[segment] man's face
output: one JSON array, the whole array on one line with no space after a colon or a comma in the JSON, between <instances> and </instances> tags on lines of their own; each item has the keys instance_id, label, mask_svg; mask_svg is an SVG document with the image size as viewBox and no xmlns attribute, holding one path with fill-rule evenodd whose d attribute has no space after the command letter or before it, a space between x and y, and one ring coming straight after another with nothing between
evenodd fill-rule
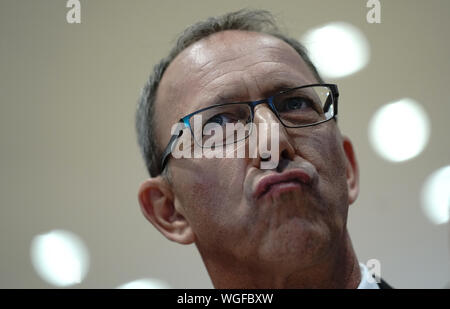
<instances>
[{"instance_id":1,"label":"man's face","mask_svg":"<svg viewBox=\"0 0 450 309\"><path fill-rule=\"evenodd\" d=\"M292 262L307 267L325 257L345 230L349 200L347 184L347 169L348 163L342 144L342 138L334 120L311 127L288 129L280 125L280 160L278 168L273 170L261 170L259 158L170 159L169 166L175 207L183 214L194 234L196 244L204 259L228 263L237 263L255 267L255 262L266 267L287 265ZM169 66L159 87L155 112L155 126L160 147L164 147L169 140L171 127L184 115L216 103L258 100L274 94L282 88L300 86L318 82L306 64L292 47L277 38L259 33L239 31L226 31L215 34L188 47ZM256 197L255 193L262 178L272 175L284 175L295 170L307 178L301 182L284 185L276 184L264 195ZM255 124L279 122L276 117L264 103L255 107Z\"/></svg>"}]
</instances>

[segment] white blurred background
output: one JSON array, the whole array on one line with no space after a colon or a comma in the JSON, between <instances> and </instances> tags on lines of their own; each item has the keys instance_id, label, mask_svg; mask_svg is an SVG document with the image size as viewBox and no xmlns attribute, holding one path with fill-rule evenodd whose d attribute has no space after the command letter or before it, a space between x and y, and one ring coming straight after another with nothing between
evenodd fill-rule
<instances>
[{"instance_id":1,"label":"white blurred background","mask_svg":"<svg viewBox=\"0 0 450 309\"><path fill-rule=\"evenodd\" d=\"M0 288L47 288L58 287L91 288L141 287L208 288L212 285L195 247L177 245L163 238L141 214L136 196L139 183L148 177L136 143L134 128L134 112L140 91L154 64L168 52L176 36L188 25L211 16L246 7L268 9L275 15L286 32L307 45L327 81L338 83L340 91L339 124L343 132L353 140L361 172L361 191L358 201L350 207L349 228L359 260L364 263L370 259L381 261L381 276L396 288L449 288L450 275L449 226L450 188L450 43L448 37L450 26L450 2L446 0L416 1L409 0L381 1L381 23L367 23L367 0L339 1L332 0L258 1L209 1L81 0L81 24L67 24L66 19L66 1L1 0L0 5L0 228Z\"/></svg>"}]
</instances>

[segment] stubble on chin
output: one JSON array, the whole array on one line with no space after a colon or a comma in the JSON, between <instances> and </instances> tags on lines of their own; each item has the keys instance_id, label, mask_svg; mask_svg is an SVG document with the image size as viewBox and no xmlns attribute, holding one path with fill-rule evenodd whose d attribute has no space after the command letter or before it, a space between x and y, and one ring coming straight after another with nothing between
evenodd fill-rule
<instances>
[{"instance_id":1,"label":"stubble on chin","mask_svg":"<svg viewBox=\"0 0 450 309\"><path fill-rule=\"evenodd\" d=\"M280 263L287 263L290 261L306 266L315 263L322 258L327 255L332 246L333 240L337 234L335 224L316 204L317 200L300 192L293 191L282 194L276 197L268 197L258 206L264 208L266 214L270 219L266 221L265 232L261 240L258 249L258 256L261 261Z\"/></svg>"}]
</instances>

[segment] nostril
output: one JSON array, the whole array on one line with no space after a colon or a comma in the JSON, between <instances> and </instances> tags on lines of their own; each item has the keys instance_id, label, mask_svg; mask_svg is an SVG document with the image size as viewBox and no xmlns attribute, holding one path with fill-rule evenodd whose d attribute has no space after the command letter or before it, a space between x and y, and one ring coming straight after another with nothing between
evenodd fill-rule
<instances>
[{"instance_id":1,"label":"nostril","mask_svg":"<svg viewBox=\"0 0 450 309\"><path fill-rule=\"evenodd\" d=\"M285 159L290 160L290 156L288 151L289 150L285 149L281 152L280 157L280 159Z\"/></svg>"},{"instance_id":2,"label":"nostril","mask_svg":"<svg viewBox=\"0 0 450 309\"><path fill-rule=\"evenodd\" d=\"M289 154L289 153L285 148L280 154L279 162L277 168L277 172L283 172L288 165L291 160Z\"/></svg>"}]
</instances>

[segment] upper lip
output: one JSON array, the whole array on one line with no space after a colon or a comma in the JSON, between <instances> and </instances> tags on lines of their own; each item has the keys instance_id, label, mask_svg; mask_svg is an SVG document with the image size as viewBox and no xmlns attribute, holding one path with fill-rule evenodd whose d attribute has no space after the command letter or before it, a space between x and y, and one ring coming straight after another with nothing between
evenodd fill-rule
<instances>
[{"instance_id":1,"label":"upper lip","mask_svg":"<svg viewBox=\"0 0 450 309\"><path fill-rule=\"evenodd\" d=\"M268 191L272 185L279 183L295 181L295 182L299 182L303 184L311 184L312 176L308 172L304 170L299 168L295 168L281 173L272 173L268 175L264 176L257 181L255 189L253 194L254 198L258 199Z\"/></svg>"}]
</instances>

